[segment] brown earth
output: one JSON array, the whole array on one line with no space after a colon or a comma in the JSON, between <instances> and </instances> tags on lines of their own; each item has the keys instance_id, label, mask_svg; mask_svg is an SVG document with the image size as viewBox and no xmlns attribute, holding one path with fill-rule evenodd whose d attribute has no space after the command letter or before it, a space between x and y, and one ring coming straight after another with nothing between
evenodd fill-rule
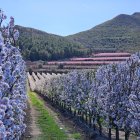
<instances>
[{"instance_id":1,"label":"brown earth","mask_svg":"<svg viewBox=\"0 0 140 140\"><path fill-rule=\"evenodd\" d=\"M20 139L23 140L36 140L40 137L41 133L41 132L36 122L37 122L38 113L36 109L32 106L31 101L28 100L27 103L26 116L25 120L26 126L27 124L26 130L22 138Z\"/></svg>"}]
</instances>

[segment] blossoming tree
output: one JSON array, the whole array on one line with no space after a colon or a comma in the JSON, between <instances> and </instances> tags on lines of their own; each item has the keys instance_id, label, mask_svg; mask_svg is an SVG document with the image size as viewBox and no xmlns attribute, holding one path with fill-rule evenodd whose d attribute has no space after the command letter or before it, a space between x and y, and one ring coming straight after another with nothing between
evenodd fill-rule
<instances>
[{"instance_id":1,"label":"blossoming tree","mask_svg":"<svg viewBox=\"0 0 140 140\"><path fill-rule=\"evenodd\" d=\"M11 45L16 45L16 40L17 40L19 36L19 32L15 28L14 23L14 19L12 16L10 19L10 23L6 26L1 25L6 18L6 16L2 10L0 10L0 139L3 140L18 140L24 132L26 127L24 123L25 110L26 106L26 81L25 64L19 51L17 47L15 47Z\"/></svg>"}]
</instances>

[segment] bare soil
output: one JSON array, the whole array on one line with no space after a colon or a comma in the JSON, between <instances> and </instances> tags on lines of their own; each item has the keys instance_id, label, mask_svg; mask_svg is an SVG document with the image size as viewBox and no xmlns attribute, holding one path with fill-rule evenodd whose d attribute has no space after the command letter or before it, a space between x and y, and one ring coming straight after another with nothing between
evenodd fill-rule
<instances>
[{"instance_id":1,"label":"bare soil","mask_svg":"<svg viewBox=\"0 0 140 140\"><path fill-rule=\"evenodd\" d=\"M41 132L37 124L37 120L38 114L37 110L32 106L31 101L28 100L27 103L26 116L25 120L26 126L27 124L26 130L24 134L21 139L22 140L36 140L40 137L41 133Z\"/></svg>"}]
</instances>

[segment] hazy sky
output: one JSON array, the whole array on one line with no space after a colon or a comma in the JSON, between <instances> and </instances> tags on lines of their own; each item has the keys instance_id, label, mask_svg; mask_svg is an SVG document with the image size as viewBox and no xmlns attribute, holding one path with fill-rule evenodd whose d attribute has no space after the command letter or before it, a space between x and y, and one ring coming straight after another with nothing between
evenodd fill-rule
<instances>
[{"instance_id":1,"label":"hazy sky","mask_svg":"<svg viewBox=\"0 0 140 140\"><path fill-rule=\"evenodd\" d=\"M32 27L38 29L51 33L61 35L68 35L72 34L89 29L93 27L122 13L125 14L131 14L135 12L140 12L140 0L0 0L0 5L3 10L4 10L8 17L12 16L15 17L16 24L28 27Z\"/></svg>"}]
</instances>

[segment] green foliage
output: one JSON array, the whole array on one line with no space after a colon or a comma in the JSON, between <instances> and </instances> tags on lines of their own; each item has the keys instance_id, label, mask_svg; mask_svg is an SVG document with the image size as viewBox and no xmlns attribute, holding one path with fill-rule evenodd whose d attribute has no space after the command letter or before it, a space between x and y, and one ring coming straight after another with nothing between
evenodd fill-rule
<instances>
[{"instance_id":1,"label":"green foliage","mask_svg":"<svg viewBox=\"0 0 140 140\"><path fill-rule=\"evenodd\" d=\"M91 48L93 52L110 52L121 51L135 52L140 50L140 13L135 13L132 15L126 15L122 14L118 16L113 19L108 21L93 28L87 31L81 32L77 34L69 36L67 36L67 39L69 39L79 43L81 43L81 45L88 47L86 48Z\"/></svg>"},{"instance_id":2,"label":"green foliage","mask_svg":"<svg viewBox=\"0 0 140 140\"><path fill-rule=\"evenodd\" d=\"M73 138L77 140L80 140L81 138L81 134L79 133L76 133L72 134Z\"/></svg>"},{"instance_id":3,"label":"green foliage","mask_svg":"<svg viewBox=\"0 0 140 140\"><path fill-rule=\"evenodd\" d=\"M86 55L88 50L78 43L74 43L73 41L69 41L69 40L63 37L51 34L49 34L45 32L30 28L23 27L19 26L16 26L20 33L19 41L18 43L22 53L25 59L28 60L34 61L39 60L47 61L48 60L56 60L60 59L69 58L75 56L81 56Z\"/></svg>"}]
</instances>

